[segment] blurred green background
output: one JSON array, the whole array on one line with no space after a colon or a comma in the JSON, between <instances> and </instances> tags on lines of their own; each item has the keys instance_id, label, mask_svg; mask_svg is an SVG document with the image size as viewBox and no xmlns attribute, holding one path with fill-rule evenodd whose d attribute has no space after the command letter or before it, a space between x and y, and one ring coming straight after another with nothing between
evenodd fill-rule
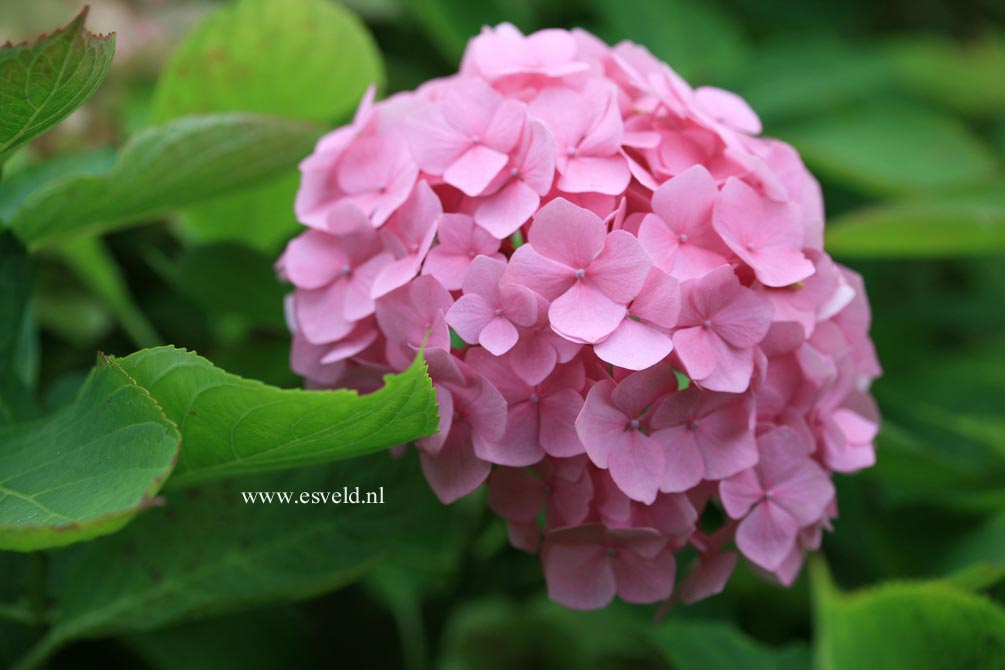
<instances>
[{"instance_id":1,"label":"blurred green background","mask_svg":"<svg viewBox=\"0 0 1005 670\"><path fill-rule=\"evenodd\" d=\"M546 603L538 561L507 547L504 528L477 496L445 510L431 505L428 525L414 529L414 540L364 580L340 590L322 582L302 593L257 595L137 634L109 625L58 651L50 667L257 668L686 668L1002 668L1005 609L1005 5L999 0L800 1L714 0L346 0L373 37L377 49L348 17L349 31L300 11L301 0L232 3L182 0L91 0L90 27L118 33L113 70L95 97L61 125L14 156L5 167L0 218L8 216L27 192L59 176L105 171L128 138L147 126L194 111L257 111L335 126L349 118L368 79L379 78L385 95L455 71L466 40L484 25L509 20L527 32L545 26L584 27L612 43L627 38L645 45L694 84L714 84L743 94L764 120L765 133L792 142L823 185L828 216L828 250L865 277L874 315L872 332L885 373L873 388L884 416L877 466L855 477L838 476L840 516L819 561L788 590L768 585L742 567L720 597L675 611L659 626L650 624L655 608L615 606L594 614L572 613ZM21 359L47 408L59 407L76 391L99 349L117 355L162 342L195 349L226 370L283 386L294 386L282 313L283 288L273 279L272 262L298 227L292 215L295 168L265 184L126 229L67 240L40 248L32 316ZM21 40L65 24L83 3L72 0L4 0L0 7L0 37ZM12 663L36 632L4 617L0 607L0 665ZM0 554L0 604L30 569L19 556Z\"/></svg>"}]
</instances>

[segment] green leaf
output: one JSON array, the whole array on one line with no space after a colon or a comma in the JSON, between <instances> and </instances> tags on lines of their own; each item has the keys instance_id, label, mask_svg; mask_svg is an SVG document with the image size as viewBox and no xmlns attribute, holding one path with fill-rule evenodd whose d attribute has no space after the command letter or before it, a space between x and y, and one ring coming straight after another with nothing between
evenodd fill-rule
<instances>
[{"instance_id":1,"label":"green leaf","mask_svg":"<svg viewBox=\"0 0 1005 670\"><path fill-rule=\"evenodd\" d=\"M893 77L890 59L865 45L849 44L835 39L832 33L800 35L772 41L757 49L741 74L735 77L735 88L749 103L769 128L776 121L825 112L841 105L865 99L889 87Z\"/></svg>"},{"instance_id":2,"label":"green leaf","mask_svg":"<svg viewBox=\"0 0 1005 670\"><path fill-rule=\"evenodd\" d=\"M30 245L35 246L75 234L94 233L177 209L268 178L295 164L310 151L318 135L318 130L309 125L267 117L239 114L186 117L139 133L123 148L113 169L104 176L76 176L57 181L32 193L12 215L10 226Z\"/></svg>"},{"instance_id":3,"label":"green leaf","mask_svg":"<svg viewBox=\"0 0 1005 670\"><path fill-rule=\"evenodd\" d=\"M383 82L383 66L374 40L360 20L341 5L323 0L241 0L236 6L220 8L193 30L176 50L159 78L151 115L159 122L194 113L245 111L313 121L334 121L350 114L369 85Z\"/></svg>"},{"instance_id":4,"label":"green leaf","mask_svg":"<svg viewBox=\"0 0 1005 670\"><path fill-rule=\"evenodd\" d=\"M93 35L84 28L87 12L86 8L67 26L34 42L0 47L0 165L17 148L61 121L90 97L101 83L110 67L115 45L114 35L104 36Z\"/></svg>"},{"instance_id":5,"label":"green leaf","mask_svg":"<svg viewBox=\"0 0 1005 670\"><path fill-rule=\"evenodd\" d=\"M103 148L94 150L74 153L61 154L40 162L23 167L15 172L5 173L2 187L0 187L0 220L8 220L24 201L35 191L53 182L70 176L97 175L107 174L113 167L116 155L114 149Z\"/></svg>"},{"instance_id":6,"label":"green leaf","mask_svg":"<svg viewBox=\"0 0 1005 670\"><path fill-rule=\"evenodd\" d=\"M152 630L181 620L317 596L357 580L392 551L401 533L408 529L415 511L438 503L423 480L414 454L397 460L384 453L369 457L285 473L243 479L191 490L166 492L166 506L146 514L119 534L54 556L52 591L57 600L57 616L48 637L21 665L30 669L55 648L72 639ZM384 504L244 504L241 491L330 492L359 486L362 491L385 490Z\"/></svg>"},{"instance_id":7,"label":"green leaf","mask_svg":"<svg viewBox=\"0 0 1005 670\"><path fill-rule=\"evenodd\" d=\"M794 644L781 648L773 649L745 635L734 626L726 622L671 619L654 632L656 643L674 667L683 670L732 670L740 668L747 670L805 670L810 667L810 649L804 644Z\"/></svg>"},{"instance_id":8,"label":"green leaf","mask_svg":"<svg viewBox=\"0 0 1005 670\"><path fill-rule=\"evenodd\" d=\"M998 186L968 194L917 199L874 206L844 215L828 222L826 248L832 254L858 257L903 258L917 257L924 258L954 257L1005 253L1005 186Z\"/></svg>"},{"instance_id":9,"label":"green leaf","mask_svg":"<svg viewBox=\"0 0 1005 670\"><path fill-rule=\"evenodd\" d=\"M189 34L175 52L159 79L151 114L158 122L193 113L242 111L271 114L287 118L328 123L345 119L358 105L367 86L383 82L383 66L376 45L364 25L348 10L336 3L323 0L243 0L235 6L221 7ZM292 204L299 182L299 172L292 170L255 188L218 198L182 212L179 223L184 236L197 242L237 241L274 254L297 230Z\"/></svg>"},{"instance_id":10,"label":"green leaf","mask_svg":"<svg viewBox=\"0 0 1005 670\"><path fill-rule=\"evenodd\" d=\"M889 52L903 82L911 89L953 109L970 113L1000 115L1005 105L1005 88L1002 84L1002 74L1005 70L1005 38L990 33L968 43L959 43L939 35L914 35L899 39L889 45Z\"/></svg>"},{"instance_id":11,"label":"green leaf","mask_svg":"<svg viewBox=\"0 0 1005 670\"><path fill-rule=\"evenodd\" d=\"M993 154L957 120L919 107L899 104L881 104L851 110L796 125L778 134L795 145L809 165L825 176L868 193L885 194L921 193L936 189L945 189L980 184L990 181L999 169Z\"/></svg>"},{"instance_id":12,"label":"green leaf","mask_svg":"<svg viewBox=\"0 0 1005 670\"><path fill-rule=\"evenodd\" d=\"M300 181L299 171L291 170L258 186L245 189L184 210L179 214L178 230L186 241L197 244L210 244L220 242L237 242L275 257L290 238L301 230L294 213L293 204Z\"/></svg>"},{"instance_id":13,"label":"green leaf","mask_svg":"<svg viewBox=\"0 0 1005 670\"><path fill-rule=\"evenodd\" d=\"M721 83L737 73L747 59L747 47L740 28L731 18L711 4L690 0L636 0L628 11L621 0L591 0L590 4L600 19L599 34L611 43L627 39L647 47L654 55L667 63L693 84Z\"/></svg>"},{"instance_id":14,"label":"green leaf","mask_svg":"<svg viewBox=\"0 0 1005 670\"><path fill-rule=\"evenodd\" d=\"M115 259L99 236L78 236L63 241L55 248L60 257L73 271L82 283L107 305L134 344L141 348L157 346L162 340L131 295L125 278Z\"/></svg>"},{"instance_id":15,"label":"green leaf","mask_svg":"<svg viewBox=\"0 0 1005 670\"><path fill-rule=\"evenodd\" d=\"M18 418L31 414L31 404L26 385L18 370L18 355L23 339L33 279L32 263L22 243L9 231L0 229L0 427L12 423Z\"/></svg>"},{"instance_id":16,"label":"green leaf","mask_svg":"<svg viewBox=\"0 0 1005 670\"><path fill-rule=\"evenodd\" d=\"M832 585L822 560L811 563L815 617L815 645L816 667L820 670L843 670L847 668L882 668L886 670L957 670L961 668L979 668L983 670L999 670L1005 667L1005 610L986 597L963 591L941 582L889 583L850 594L838 593Z\"/></svg>"},{"instance_id":17,"label":"green leaf","mask_svg":"<svg viewBox=\"0 0 1005 670\"><path fill-rule=\"evenodd\" d=\"M153 502L153 498L171 472L178 454L180 434L154 400L116 363L103 355L73 405L39 422L0 429L0 444L5 445L0 457L0 550L30 551L61 546L115 532Z\"/></svg>"},{"instance_id":18,"label":"green leaf","mask_svg":"<svg viewBox=\"0 0 1005 670\"><path fill-rule=\"evenodd\" d=\"M169 418L180 427L184 447L170 484L175 486L260 471L316 464L370 453L432 434L437 428L437 407L434 393L421 356L402 374L385 376L386 386L364 397L350 390L324 391L283 390L224 372L200 356L168 346L137 352L117 362L160 403Z\"/></svg>"}]
</instances>

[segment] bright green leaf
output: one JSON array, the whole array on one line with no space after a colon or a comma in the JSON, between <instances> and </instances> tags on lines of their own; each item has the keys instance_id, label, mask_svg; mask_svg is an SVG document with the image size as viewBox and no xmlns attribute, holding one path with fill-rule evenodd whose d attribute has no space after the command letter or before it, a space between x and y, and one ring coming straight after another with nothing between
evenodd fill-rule
<instances>
[{"instance_id":1,"label":"bright green leaf","mask_svg":"<svg viewBox=\"0 0 1005 670\"><path fill-rule=\"evenodd\" d=\"M1005 667L1005 609L986 598L940 582L890 583L850 594L839 593L831 583L824 564L819 560L811 563L815 617L815 653L817 670L843 670L847 668L881 668L885 670L958 670L962 668L978 668L982 670L1000 670Z\"/></svg>"},{"instance_id":2,"label":"bright green leaf","mask_svg":"<svg viewBox=\"0 0 1005 670\"><path fill-rule=\"evenodd\" d=\"M3 185L0 189L0 219L8 220L23 202L35 191L53 182L70 176L99 175L107 174L113 167L116 155L114 149L103 148L96 150L57 155L44 161L28 165L14 172L4 173Z\"/></svg>"},{"instance_id":3,"label":"bright green leaf","mask_svg":"<svg viewBox=\"0 0 1005 670\"><path fill-rule=\"evenodd\" d=\"M383 82L383 67L378 50L364 25L348 9L328 0L243 0L235 6L218 9L186 37L175 52L158 81L152 113L158 122L186 114L241 111L269 114L292 119L329 123L344 120L358 105L367 86ZM183 236L198 242L236 240L272 254L298 229L292 208L300 174L294 169L256 187L187 209L178 220Z\"/></svg>"},{"instance_id":4,"label":"bright green leaf","mask_svg":"<svg viewBox=\"0 0 1005 670\"><path fill-rule=\"evenodd\" d=\"M301 229L296 219L293 204L300 180L298 171L292 170L260 185L220 197L184 210L180 213L177 224L181 237L187 241L202 244L230 241L236 242L276 257L284 244Z\"/></svg>"},{"instance_id":5,"label":"bright green leaf","mask_svg":"<svg viewBox=\"0 0 1005 670\"><path fill-rule=\"evenodd\" d=\"M96 36L87 31L84 26L87 13L86 8L67 26L34 42L0 47L0 165L17 148L61 121L92 95L104 78L111 64L115 43L114 35Z\"/></svg>"},{"instance_id":6,"label":"bright green leaf","mask_svg":"<svg viewBox=\"0 0 1005 670\"><path fill-rule=\"evenodd\" d=\"M313 126L273 118L239 114L187 117L141 132L124 147L113 170L105 176L77 176L57 181L32 193L11 217L10 225L30 246L81 233L93 233L183 207L265 179L293 165L310 151L319 133Z\"/></svg>"},{"instance_id":7,"label":"bright green leaf","mask_svg":"<svg viewBox=\"0 0 1005 670\"><path fill-rule=\"evenodd\" d=\"M888 104L858 108L796 125L778 134L795 145L811 168L832 179L869 193L888 194L908 193L982 184L992 179L998 169L994 155L969 130L955 119L914 106Z\"/></svg>"},{"instance_id":8,"label":"bright green leaf","mask_svg":"<svg viewBox=\"0 0 1005 670\"><path fill-rule=\"evenodd\" d=\"M859 257L904 258L912 257L935 258L1005 253L1005 185L968 194L930 198L875 206L844 215L828 222L826 248L832 254Z\"/></svg>"},{"instance_id":9,"label":"bright green leaf","mask_svg":"<svg viewBox=\"0 0 1005 670\"><path fill-rule=\"evenodd\" d=\"M29 551L66 545L117 531L138 513L152 504L153 498L171 472L178 454L179 433L157 404L116 362L102 356L74 404L39 422L0 428L0 550Z\"/></svg>"},{"instance_id":10,"label":"bright green leaf","mask_svg":"<svg viewBox=\"0 0 1005 670\"><path fill-rule=\"evenodd\" d=\"M215 112L244 111L315 121L334 121L351 114L368 86L383 82L383 70L376 44L360 20L342 6L326 0L241 0L236 6L219 8L184 39L163 71L158 83L151 115L158 123L187 114Z\"/></svg>"},{"instance_id":11,"label":"bright green leaf","mask_svg":"<svg viewBox=\"0 0 1005 670\"><path fill-rule=\"evenodd\" d=\"M184 447L170 484L182 485L253 472L308 465L370 453L431 434L437 430L437 407L434 393L421 356L403 374L387 376L384 388L363 397L350 390L323 391L283 390L223 372L202 357L169 346L142 351L118 360L122 367L161 404L167 414L181 429Z\"/></svg>"},{"instance_id":12,"label":"bright green leaf","mask_svg":"<svg viewBox=\"0 0 1005 670\"><path fill-rule=\"evenodd\" d=\"M30 657L22 661L23 668L37 667L38 660L69 640L118 633L148 631L187 618L312 597L352 583L392 552L401 534L409 528L416 511L438 503L423 480L414 453L400 460L383 453L369 457L291 472L237 480L191 490L166 492L166 506L144 515L123 532L54 557L52 589L58 604L54 628ZM359 486L362 491L385 490L384 504L244 504L241 491L339 492Z\"/></svg>"}]
</instances>

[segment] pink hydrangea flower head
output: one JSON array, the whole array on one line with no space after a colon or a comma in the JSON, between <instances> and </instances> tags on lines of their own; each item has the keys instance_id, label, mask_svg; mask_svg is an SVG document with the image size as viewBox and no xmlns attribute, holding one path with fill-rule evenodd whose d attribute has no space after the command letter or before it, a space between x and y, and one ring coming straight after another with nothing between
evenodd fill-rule
<instances>
[{"instance_id":1,"label":"pink hydrangea flower head","mask_svg":"<svg viewBox=\"0 0 1005 670\"><path fill-rule=\"evenodd\" d=\"M487 506L504 519L512 546L539 556L549 596L568 607L601 608L616 597L635 603L690 604L723 591L741 559L770 581L790 585L825 531L840 530L832 473L853 473L875 463L880 416L868 388L881 371L869 334L871 315L862 277L832 260L824 247L824 210L820 187L791 145L762 136L761 120L740 96L714 87L693 88L669 66L630 41L611 47L582 30L545 30L527 35L504 23L472 38L458 73L378 102L370 88L351 123L323 137L303 164L294 212L308 229L289 243L276 268L292 287L285 315L293 335L291 365L311 389L350 388L366 394L382 387L384 374L404 371L422 351L439 405L438 432L415 442L423 474L438 498L447 505L487 485ZM677 557L684 551L697 556L677 574Z\"/></svg>"}]
</instances>

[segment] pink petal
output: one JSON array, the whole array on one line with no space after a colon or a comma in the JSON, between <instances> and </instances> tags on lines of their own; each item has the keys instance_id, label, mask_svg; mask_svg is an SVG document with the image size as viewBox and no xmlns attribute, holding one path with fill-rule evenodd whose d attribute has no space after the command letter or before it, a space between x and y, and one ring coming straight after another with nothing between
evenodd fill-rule
<instances>
[{"instance_id":1,"label":"pink petal","mask_svg":"<svg viewBox=\"0 0 1005 670\"><path fill-rule=\"evenodd\" d=\"M496 467L488 479L488 492L487 501L490 508L497 514L510 521L527 522L535 521L545 502L545 496L543 492L544 482L535 476L526 468Z\"/></svg>"},{"instance_id":2,"label":"pink petal","mask_svg":"<svg viewBox=\"0 0 1005 670\"><path fill-rule=\"evenodd\" d=\"M643 370L657 364L669 354L673 346L670 337L644 324L625 318L613 333L602 342L594 345L594 351L599 358L615 366L631 370Z\"/></svg>"},{"instance_id":3,"label":"pink petal","mask_svg":"<svg viewBox=\"0 0 1005 670\"><path fill-rule=\"evenodd\" d=\"M769 571L774 571L780 567L794 546L798 529L796 521L790 514L771 502L763 502L755 507L747 517L741 521L737 529L736 543L741 552L755 564Z\"/></svg>"},{"instance_id":4,"label":"pink petal","mask_svg":"<svg viewBox=\"0 0 1005 670\"><path fill-rule=\"evenodd\" d=\"M553 370L557 361L555 349L549 342L547 338L537 334L523 335L510 353L509 359L515 373L523 379L528 385L536 385L542 382Z\"/></svg>"},{"instance_id":5,"label":"pink petal","mask_svg":"<svg viewBox=\"0 0 1005 670\"><path fill-rule=\"evenodd\" d=\"M673 589L676 569L676 562L672 551L666 550L653 558L645 559L630 551L619 551L618 555L611 561L617 585L617 594L623 600L630 603L644 604L662 601L669 598Z\"/></svg>"},{"instance_id":6,"label":"pink petal","mask_svg":"<svg viewBox=\"0 0 1005 670\"><path fill-rule=\"evenodd\" d=\"M597 382L590 390L583 407L576 420L576 431L590 458L597 467L607 468L610 451L624 433L629 420L622 411L613 404L611 398L615 385L610 381Z\"/></svg>"},{"instance_id":7,"label":"pink petal","mask_svg":"<svg viewBox=\"0 0 1005 670\"><path fill-rule=\"evenodd\" d=\"M444 181L460 190L468 196L477 196L483 193L489 184L509 161L506 155L488 147L480 144L470 148L449 166L444 174Z\"/></svg>"},{"instance_id":8,"label":"pink petal","mask_svg":"<svg viewBox=\"0 0 1005 670\"><path fill-rule=\"evenodd\" d=\"M557 189L570 193L596 192L608 195L620 195L625 191L631 179L631 173L627 163L623 156L618 154L608 157L578 156L568 161L557 182Z\"/></svg>"},{"instance_id":9,"label":"pink petal","mask_svg":"<svg viewBox=\"0 0 1005 670\"><path fill-rule=\"evenodd\" d=\"M545 454L540 444L540 424L537 407L529 402L524 402L510 406L504 435L498 440L476 443L476 454L481 458L495 464L516 467L525 467L539 462Z\"/></svg>"},{"instance_id":10,"label":"pink petal","mask_svg":"<svg viewBox=\"0 0 1005 670\"><path fill-rule=\"evenodd\" d=\"M541 398L540 417L541 444L549 455L561 458L568 458L585 453L585 448L576 431L576 420L584 405L584 399L578 391L567 388Z\"/></svg>"},{"instance_id":11,"label":"pink petal","mask_svg":"<svg viewBox=\"0 0 1005 670\"><path fill-rule=\"evenodd\" d=\"M588 281L576 281L568 290L552 302L548 313L552 328L557 333L573 341L591 343L600 341L614 331L623 319L626 313L624 305L613 301L603 292Z\"/></svg>"},{"instance_id":12,"label":"pink petal","mask_svg":"<svg viewBox=\"0 0 1005 670\"><path fill-rule=\"evenodd\" d=\"M687 491L695 486L703 479L705 468L701 453L697 446L693 437L686 428L672 428L654 432L651 437L655 441L664 446L666 454L666 468L660 483L660 490L666 493L675 493Z\"/></svg>"},{"instance_id":13,"label":"pink petal","mask_svg":"<svg viewBox=\"0 0 1005 670\"><path fill-rule=\"evenodd\" d=\"M735 552L725 552L714 556L707 560L702 560L691 570L678 587L676 596L681 602L692 604L717 594L722 591L737 562L738 556Z\"/></svg>"},{"instance_id":14,"label":"pink petal","mask_svg":"<svg viewBox=\"0 0 1005 670\"><path fill-rule=\"evenodd\" d=\"M446 314L447 323L453 328L464 341L473 344L478 343L482 332L495 317L493 312L494 308L481 296L477 294L465 294L454 303Z\"/></svg>"},{"instance_id":15,"label":"pink petal","mask_svg":"<svg viewBox=\"0 0 1005 670\"><path fill-rule=\"evenodd\" d=\"M575 270L587 268L604 247L606 235L606 229L602 221L597 215L562 198L557 198L543 207L535 218L529 233L529 243L542 254Z\"/></svg>"},{"instance_id":16,"label":"pink petal","mask_svg":"<svg viewBox=\"0 0 1005 670\"><path fill-rule=\"evenodd\" d=\"M719 495L725 509L731 518L738 519L744 517L755 504L763 497L764 491L755 471L751 468L743 471L720 482L719 487Z\"/></svg>"},{"instance_id":17,"label":"pink petal","mask_svg":"<svg viewBox=\"0 0 1005 670\"><path fill-rule=\"evenodd\" d=\"M703 379L709 376L715 369L717 364L716 355L716 348L719 338L709 329L702 326L680 329L674 332L672 339L676 354L680 359L688 376L694 379Z\"/></svg>"},{"instance_id":18,"label":"pink petal","mask_svg":"<svg viewBox=\"0 0 1005 670\"><path fill-rule=\"evenodd\" d=\"M625 305L639 294L645 283L652 265L650 258L636 238L628 232L618 230L609 234L603 249L587 270L587 276L590 282L597 285L613 301Z\"/></svg>"},{"instance_id":19,"label":"pink petal","mask_svg":"<svg viewBox=\"0 0 1005 670\"><path fill-rule=\"evenodd\" d=\"M606 606L613 598L616 592L616 586L614 574L611 564L602 547L585 544L571 544L549 543L546 539L546 547L543 553L543 567L549 599L572 609L585 610L596 609Z\"/></svg>"},{"instance_id":20,"label":"pink petal","mask_svg":"<svg viewBox=\"0 0 1005 670\"><path fill-rule=\"evenodd\" d=\"M511 350L518 340L518 333L515 326L507 319L502 317L494 317L485 326L478 337L477 342L495 356L501 356Z\"/></svg>"},{"instance_id":21,"label":"pink petal","mask_svg":"<svg viewBox=\"0 0 1005 670\"><path fill-rule=\"evenodd\" d=\"M540 202L540 196L535 190L521 180L513 179L498 191L484 199L475 211L475 221L495 238L502 240L516 232L536 211Z\"/></svg>"},{"instance_id":22,"label":"pink petal","mask_svg":"<svg viewBox=\"0 0 1005 670\"><path fill-rule=\"evenodd\" d=\"M623 431L619 440L611 447L607 463L611 476L620 489L631 498L648 505L654 501L660 486L666 466L666 458L663 447L650 437L637 430Z\"/></svg>"},{"instance_id":23,"label":"pink petal","mask_svg":"<svg viewBox=\"0 0 1005 670\"><path fill-rule=\"evenodd\" d=\"M470 431L456 426L451 432L438 455L434 457L424 452L420 455L420 464L427 481L441 502L449 504L467 495L479 487L489 475L491 468L489 463L480 459L475 455L471 441Z\"/></svg>"},{"instance_id":24,"label":"pink petal","mask_svg":"<svg viewBox=\"0 0 1005 670\"><path fill-rule=\"evenodd\" d=\"M532 245L526 244L517 249L512 256L505 272L503 281L527 287L548 300L553 300L569 289L576 281L575 272L572 268L543 256Z\"/></svg>"}]
</instances>

